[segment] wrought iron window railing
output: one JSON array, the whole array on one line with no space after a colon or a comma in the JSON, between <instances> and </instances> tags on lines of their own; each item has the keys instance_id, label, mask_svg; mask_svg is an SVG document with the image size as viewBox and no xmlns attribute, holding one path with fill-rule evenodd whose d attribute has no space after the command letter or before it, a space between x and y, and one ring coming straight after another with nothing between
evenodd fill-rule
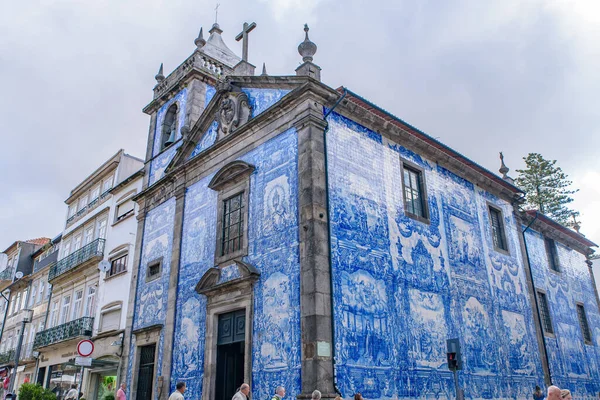
<instances>
[{"instance_id":1,"label":"wrought iron window railing","mask_svg":"<svg viewBox=\"0 0 600 400\"><path fill-rule=\"evenodd\" d=\"M81 336L92 336L93 323L94 319L93 317L84 317L47 329L36 334L32 349L36 349Z\"/></svg>"},{"instance_id":2,"label":"wrought iron window railing","mask_svg":"<svg viewBox=\"0 0 600 400\"><path fill-rule=\"evenodd\" d=\"M12 280L13 276L13 268L11 267L12 268L7 268L1 272L0 273L0 281L5 280Z\"/></svg>"},{"instance_id":3,"label":"wrought iron window railing","mask_svg":"<svg viewBox=\"0 0 600 400\"><path fill-rule=\"evenodd\" d=\"M79 265L95 257L103 257L105 241L104 239L97 239L86 245L80 249L57 261L55 265L51 267L48 277L49 281L75 268Z\"/></svg>"},{"instance_id":4,"label":"wrought iron window railing","mask_svg":"<svg viewBox=\"0 0 600 400\"><path fill-rule=\"evenodd\" d=\"M15 355L15 350L13 349L11 350L9 350L2 353L0 353L0 365L3 364L7 364L14 361Z\"/></svg>"}]
</instances>

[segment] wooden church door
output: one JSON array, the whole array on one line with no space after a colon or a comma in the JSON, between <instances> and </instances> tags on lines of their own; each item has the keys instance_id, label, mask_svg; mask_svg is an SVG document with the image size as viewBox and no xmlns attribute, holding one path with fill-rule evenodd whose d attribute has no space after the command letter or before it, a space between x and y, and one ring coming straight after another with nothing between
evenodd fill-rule
<instances>
[{"instance_id":1,"label":"wooden church door","mask_svg":"<svg viewBox=\"0 0 600 400\"><path fill-rule=\"evenodd\" d=\"M215 400L230 400L242 383L244 379L244 365L246 314L245 309L219 315L218 320L218 331L217 350L216 383Z\"/></svg>"}]
</instances>

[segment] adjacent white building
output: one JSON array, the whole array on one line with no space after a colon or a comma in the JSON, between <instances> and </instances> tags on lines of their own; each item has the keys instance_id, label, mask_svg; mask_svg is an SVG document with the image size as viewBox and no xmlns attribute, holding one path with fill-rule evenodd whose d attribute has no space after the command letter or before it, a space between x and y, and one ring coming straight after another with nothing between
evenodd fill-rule
<instances>
[{"instance_id":1,"label":"adjacent white building","mask_svg":"<svg viewBox=\"0 0 600 400\"><path fill-rule=\"evenodd\" d=\"M121 346L128 300L137 224L136 218L137 208L132 199L142 188L143 161L120 150L72 190L65 202L68 207L65 229L62 234L61 248L57 261L49 270L48 281L52 286L45 329L37 333L33 349L39 351L37 380L57 393L59 400L63 398L71 384L76 383L87 399L101 399L109 392L114 392L121 358ZM77 343L84 338L93 340L95 346L90 366L83 367L76 362Z\"/></svg>"}]
</instances>

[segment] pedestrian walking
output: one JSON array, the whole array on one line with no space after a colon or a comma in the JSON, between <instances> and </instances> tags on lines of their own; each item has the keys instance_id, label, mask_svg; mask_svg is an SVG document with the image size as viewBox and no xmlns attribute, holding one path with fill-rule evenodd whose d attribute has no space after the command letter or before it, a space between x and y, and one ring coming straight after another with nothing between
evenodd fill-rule
<instances>
[{"instance_id":1,"label":"pedestrian walking","mask_svg":"<svg viewBox=\"0 0 600 400\"><path fill-rule=\"evenodd\" d=\"M312 400L320 400L322 395L320 391L318 390L314 390L312 393Z\"/></svg>"},{"instance_id":2,"label":"pedestrian walking","mask_svg":"<svg viewBox=\"0 0 600 400\"><path fill-rule=\"evenodd\" d=\"M561 390L557 386L551 385L553 386L548 387L547 393L547 400L562 400L561 397Z\"/></svg>"},{"instance_id":3,"label":"pedestrian walking","mask_svg":"<svg viewBox=\"0 0 600 400\"><path fill-rule=\"evenodd\" d=\"M562 389L561 392L561 398L564 400L572 400L572 396L570 390L566 389Z\"/></svg>"},{"instance_id":4,"label":"pedestrian walking","mask_svg":"<svg viewBox=\"0 0 600 400\"><path fill-rule=\"evenodd\" d=\"M186 390L186 386L185 382L179 381L176 385L176 390L170 395L168 400L184 400L184 398L183 394L184 394Z\"/></svg>"},{"instance_id":5,"label":"pedestrian walking","mask_svg":"<svg viewBox=\"0 0 600 400\"><path fill-rule=\"evenodd\" d=\"M78 400L78 397L79 393L77 389L77 385L72 383L71 388L67 393L65 397L65 400Z\"/></svg>"},{"instance_id":6,"label":"pedestrian walking","mask_svg":"<svg viewBox=\"0 0 600 400\"><path fill-rule=\"evenodd\" d=\"M533 394L533 399L536 400L542 400L545 398L545 394L544 393L539 386L535 385L535 390Z\"/></svg>"},{"instance_id":7,"label":"pedestrian walking","mask_svg":"<svg viewBox=\"0 0 600 400\"><path fill-rule=\"evenodd\" d=\"M231 400L247 400L250 389L248 384L247 383L243 383L240 388L234 395Z\"/></svg>"},{"instance_id":8,"label":"pedestrian walking","mask_svg":"<svg viewBox=\"0 0 600 400\"><path fill-rule=\"evenodd\" d=\"M125 394L126 385L125 383L121 383L120 387L117 391L116 396L116 400L126 400L126 392Z\"/></svg>"},{"instance_id":9,"label":"pedestrian walking","mask_svg":"<svg viewBox=\"0 0 600 400\"><path fill-rule=\"evenodd\" d=\"M275 395L270 399L273 400L280 400L284 398L285 396L285 389L283 386L279 386L276 388Z\"/></svg>"}]
</instances>

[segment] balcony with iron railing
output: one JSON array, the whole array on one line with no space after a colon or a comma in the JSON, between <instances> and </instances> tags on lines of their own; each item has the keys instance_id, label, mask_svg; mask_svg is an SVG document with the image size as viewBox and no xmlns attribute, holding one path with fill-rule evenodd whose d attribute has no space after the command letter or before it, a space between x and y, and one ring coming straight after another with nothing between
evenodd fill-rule
<instances>
[{"instance_id":1,"label":"balcony with iron railing","mask_svg":"<svg viewBox=\"0 0 600 400\"><path fill-rule=\"evenodd\" d=\"M96 239L80 249L57 261L50 269L48 277L48 282L66 273L87 262L94 260L98 261L102 259L104 250L105 240L103 239Z\"/></svg>"},{"instance_id":2,"label":"balcony with iron railing","mask_svg":"<svg viewBox=\"0 0 600 400\"><path fill-rule=\"evenodd\" d=\"M15 351L16 350L12 349L0 353L0 365L7 364L14 362L15 355Z\"/></svg>"},{"instance_id":3,"label":"balcony with iron railing","mask_svg":"<svg viewBox=\"0 0 600 400\"><path fill-rule=\"evenodd\" d=\"M52 253L46 256L46 257L39 261L35 261L34 266L34 273L38 272L39 271L56 262L58 257L58 250L57 250Z\"/></svg>"},{"instance_id":4,"label":"balcony with iron railing","mask_svg":"<svg viewBox=\"0 0 600 400\"><path fill-rule=\"evenodd\" d=\"M7 268L1 272L0 273L0 281L12 281L13 277L13 268Z\"/></svg>"},{"instance_id":5,"label":"balcony with iron railing","mask_svg":"<svg viewBox=\"0 0 600 400\"><path fill-rule=\"evenodd\" d=\"M83 317L78 319L38 332L35 337L32 349L33 350L52 345L61 342L82 337L88 337L92 335L94 317Z\"/></svg>"}]
</instances>

